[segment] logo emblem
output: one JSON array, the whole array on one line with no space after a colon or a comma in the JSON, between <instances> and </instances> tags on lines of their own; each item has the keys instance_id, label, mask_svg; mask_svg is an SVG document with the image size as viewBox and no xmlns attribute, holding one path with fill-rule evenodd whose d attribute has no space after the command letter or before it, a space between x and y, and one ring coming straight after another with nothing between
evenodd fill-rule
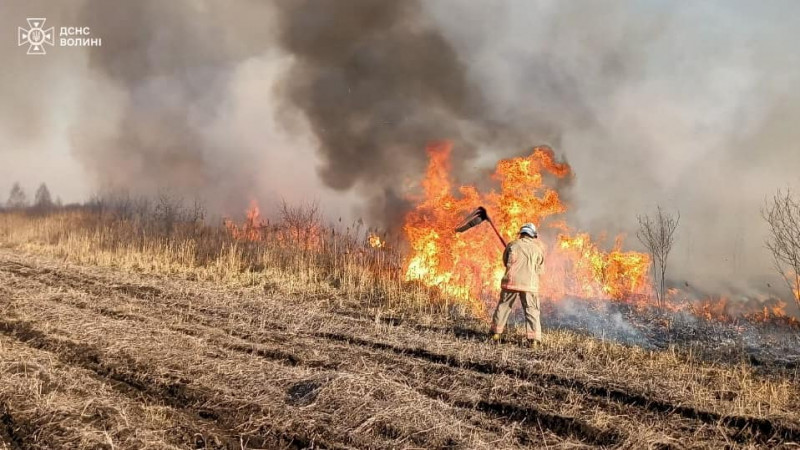
<instances>
[{"instance_id":1,"label":"logo emblem","mask_svg":"<svg viewBox=\"0 0 800 450\"><path fill-rule=\"evenodd\" d=\"M54 47L54 27L43 29L46 19L44 18L27 18L28 28L18 27L18 46L28 45L27 55L42 55L46 54L44 43Z\"/></svg>"}]
</instances>

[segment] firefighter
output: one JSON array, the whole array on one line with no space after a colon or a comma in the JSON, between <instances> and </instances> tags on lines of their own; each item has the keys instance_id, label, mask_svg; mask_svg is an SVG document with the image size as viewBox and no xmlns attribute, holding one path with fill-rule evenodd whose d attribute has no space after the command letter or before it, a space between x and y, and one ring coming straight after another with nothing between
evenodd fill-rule
<instances>
[{"instance_id":1,"label":"firefighter","mask_svg":"<svg viewBox=\"0 0 800 450\"><path fill-rule=\"evenodd\" d=\"M504 277L502 278L500 300L493 314L492 329L492 342L499 342L514 303L518 298L521 302L525 313L526 335L529 345L534 348L541 343L542 337L540 319L539 278L544 269L544 248L539 239L535 225L531 223L525 223L519 231L519 238L511 242L506 246L503 256L503 261L506 268Z\"/></svg>"}]
</instances>

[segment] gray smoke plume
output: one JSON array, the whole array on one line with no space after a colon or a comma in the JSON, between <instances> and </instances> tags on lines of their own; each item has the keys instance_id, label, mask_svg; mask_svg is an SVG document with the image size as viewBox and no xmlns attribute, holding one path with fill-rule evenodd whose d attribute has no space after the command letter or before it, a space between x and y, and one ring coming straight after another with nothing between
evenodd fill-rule
<instances>
[{"instance_id":1,"label":"gray smoke plume","mask_svg":"<svg viewBox=\"0 0 800 450\"><path fill-rule=\"evenodd\" d=\"M82 7L79 22L91 27L93 33L104 38L103 46L90 49L88 56L88 67L92 72L100 75L117 97L113 110L118 116L112 133L85 132L86 127L80 125L74 136L76 152L104 186L122 187L140 193L154 193L163 188L176 189L181 196L200 192L217 205L232 202L242 206L255 193L253 187L258 173L252 165L254 158L241 154L235 142L227 141L228 133L219 126L227 125L225 117L236 72L242 62L261 54L269 45L267 10L245 1L227 3L180 1L166 3L152 0L114 3L100 0L87 0ZM85 106L91 114L106 115L106 111L96 110L103 107L90 99Z\"/></svg>"},{"instance_id":2,"label":"gray smoke plume","mask_svg":"<svg viewBox=\"0 0 800 450\"><path fill-rule=\"evenodd\" d=\"M627 246L636 248L636 215L653 211L657 204L682 214L670 270L672 280L712 292L763 293L781 284L774 277L769 254L763 245L767 230L759 212L765 198L784 186L800 187L800 129L794 125L800 117L800 96L794 87L800 80L800 57L792 46L800 36L794 20L800 5L790 1L761 4L721 1L694 4L650 1L596 2L507 1L492 5L450 1L428 5L462 58L471 61L469 76L480 84L493 119L515 130L516 147L500 149L500 155L518 151L530 142L549 141L558 152L567 155L576 175L570 196L570 224L594 234L628 233Z\"/></svg>"},{"instance_id":3,"label":"gray smoke plume","mask_svg":"<svg viewBox=\"0 0 800 450\"><path fill-rule=\"evenodd\" d=\"M468 81L466 66L434 23L427 17L418 1L376 2L368 0L340 1L279 1L280 43L295 59L283 87L290 105L303 111L318 141L322 159L320 174L325 183L338 191L356 187L369 193L378 214L372 217L390 226L405 209L398 193L405 177L423 172L427 158L424 149L431 140L452 139L458 143L455 160L461 162L469 161L476 142L466 139L471 134L485 134L487 129L481 93Z\"/></svg>"},{"instance_id":4,"label":"gray smoke plume","mask_svg":"<svg viewBox=\"0 0 800 450\"><path fill-rule=\"evenodd\" d=\"M227 3L180 1L109 2L90 0L57 2L12 0L1 5L3 29L11 31L26 24L26 17L45 17L57 34L62 26L91 27L92 37L102 39L101 47L71 48L47 47L48 55L28 56L10 40L2 42L0 53L4 62L12 62L2 71L0 87L5 101L0 106L0 142L16 173L2 173L11 182L17 176L27 185L39 182L34 177L42 176L56 191L83 191L82 198L74 194L66 199L81 202L92 192L111 190L150 195L165 191L178 196L203 198L218 212L231 213L234 208L244 208L251 197L263 194L265 182L258 178L270 172L264 160L272 140L263 138L258 152L250 133L241 131L241 113L248 110L261 111L239 92L242 83L250 81L253 71L266 72L262 62L271 43L269 7L245 1ZM75 164L47 170L52 155L63 161L70 153ZM269 114L262 114L261 129L269 129ZM265 78L263 90L269 91L270 80ZM84 189L70 189L81 184ZM263 96L252 95L263 102Z\"/></svg>"}]
</instances>

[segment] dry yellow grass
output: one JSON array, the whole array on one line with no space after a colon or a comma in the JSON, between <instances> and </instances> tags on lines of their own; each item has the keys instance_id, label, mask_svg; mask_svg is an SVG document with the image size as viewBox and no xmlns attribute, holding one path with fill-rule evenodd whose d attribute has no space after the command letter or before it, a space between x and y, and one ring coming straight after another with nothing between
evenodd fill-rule
<instances>
[{"instance_id":1,"label":"dry yellow grass","mask_svg":"<svg viewBox=\"0 0 800 450\"><path fill-rule=\"evenodd\" d=\"M75 263L118 268L146 274L172 275L192 280L212 281L232 286L263 285L287 294L316 295L334 295L347 301L356 301L364 305L419 312L434 312L448 307L448 300L421 286L403 281L400 275L400 257L393 249L371 249L355 226L341 233L316 221L305 224L305 234L311 229L322 238L312 246L281 233L288 225L284 222L278 225L276 230L265 230L258 241L236 240L222 227L190 222L173 223L166 231L151 217L124 220L110 214L94 213L78 210L40 216L21 213L0 214L0 244L47 255Z\"/></svg>"},{"instance_id":2,"label":"dry yellow grass","mask_svg":"<svg viewBox=\"0 0 800 450\"><path fill-rule=\"evenodd\" d=\"M0 214L0 272L0 411L11 425L0 425L0 447L17 448L19 439L48 439L53 449L88 445L99 448L188 447L200 442L208 448L270 447L375 448L519 448L529 446L643 448L795 447L800 436L800 388L796 372L763 373L745 362L727 364L706 362L683 350L649 351L561 330L548 331L544 348L535 351L512 344L496 347L485 342L487 323L454 313L452 305L434 293L400 280L395 253L369 249L346 232L313 249L274 238L255 243L232 240L224 229L180 222L167 232L151 225L73 211L46 216ZM65 380L52 389L41 387L52 379ZM16 368L29 362L35 370L19 372ZM94 419L82 421L83 405Z\"/></svg>"}]
</instances>

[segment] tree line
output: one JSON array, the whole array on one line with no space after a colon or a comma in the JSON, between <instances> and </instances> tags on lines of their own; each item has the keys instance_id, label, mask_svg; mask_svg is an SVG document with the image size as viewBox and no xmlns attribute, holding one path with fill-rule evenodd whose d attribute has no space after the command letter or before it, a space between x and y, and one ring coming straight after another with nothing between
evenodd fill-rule
<instances>
[{"instance_id":1,"label":"tree line","mask_svg":"<svg viewBox=\"0 0 800 450\"><path fill-rule=\"evenodd\" d=\"M19 182L15 182L10 190L8 198L4 205L5 209L21 209L32 208L36 210L48 210L62 207L60 196L54 201L49 189L45 183L41 183L34 195L33 202L31 203L26 192L21 186Z\"/></svg>"}]
</instances>

